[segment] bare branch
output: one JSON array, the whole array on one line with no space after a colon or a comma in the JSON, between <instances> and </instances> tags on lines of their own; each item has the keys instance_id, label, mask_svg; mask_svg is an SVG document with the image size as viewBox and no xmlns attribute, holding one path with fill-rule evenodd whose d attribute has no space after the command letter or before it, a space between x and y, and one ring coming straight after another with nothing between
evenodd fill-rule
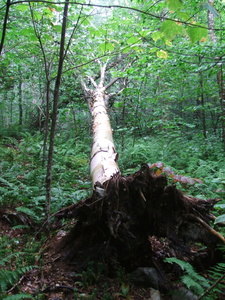
<instances>
[{"instance_id":1,"label":"bare branch","mask_svg":"<svg viewBox=\"0 0 225 300\"><path fill-rule=\"evenodd\" d=\"M96 89L97 87L97 85L95 81L91 76L87 76L87 77L91 82Z\"/></svg>"},{"instance_id":2,"label":"bare branch","mask_svg":"<svg viewBox=\"0 0 225 300\"><path fill-rule=\"evenodd\" d=\"M81 79L81 84L84 94L84 96L87 102L90 113L91 111L91 100L90 95L92 90L88 88L87 87L84 81L82 80Z\"/></svg>"},{"instance_id":3,"label":"bare branch","mask_svg":"<svg viewBox=\"0 0 225 300\"><path fill-rule=\"evenodd\" d=\"M120 79L120 77L118 77L113 79L103 88L106 90L114 84L114 83Z\"/></svg>"},{"instance_id":4,"label":"bare branch","mask_svg":"<svg viewBox=\"0 0 225 300\"><path fill-rule=\"evenodd\" d=\"M105 76L107 63L104 64L104 65L100 67L100 81L98 86L101 88L103 87L105 79Z\"/></svg>"}]
</instances>

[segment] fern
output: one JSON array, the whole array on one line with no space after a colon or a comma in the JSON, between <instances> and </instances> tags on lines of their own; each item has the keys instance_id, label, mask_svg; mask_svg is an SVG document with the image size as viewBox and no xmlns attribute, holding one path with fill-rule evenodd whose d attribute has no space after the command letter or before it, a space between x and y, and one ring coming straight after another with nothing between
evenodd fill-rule
<instances>
[{"instance_id":1,"label":"fern","mask_svg":"<svg viewBox=\"0 0 225 300\"><path fill-rule=\"evenodd\" d=\"M184 275L181 277L182 281L188 289L192 290L195 294L200 295L204 292L204 289L199 282L198 282L193 278L189 275Z\"/></svg>"},{"instance_id":2,"label":"fern","mask_svg":"<svg viewBox=\"0 0 225 300\"><path fill-rule=\"evenodd\" d=\"M23 254L22 252L18 252L9 254L5 257L3 257L6 254L4 250L0 249L0 253L2 257L1 259L0 260L0 265L3 266L7 265L9 262L10 261L14 259L14 258L18 258L19 257Z\"/></svg>"},{"instance_id":3,"label":"fern","mask_svg":"<svg viewBox=\"0 0 225 300\"><path fill-rule=\"evenodd\" d=\"M8 296L12 298L6 298L6 290L15 285L24 274L28 272L35 267L34 265L34 260L30 264L30 257L32 253L34 257L34 251L36 251L35 247L30 247L31 245L30 243L25 246L28 247L23 250L25 251L17 251L16 247L18 240L9 238L9 237L5 235L0 238L0 267L1 265L0 272L0 299L31 299L25 294L20 294L13 296Z\"/></svg>"},{"instance_id":4,"label":"fern","mask_svg":"<svg viewBox=\"0 0 225 300\"><path fill-rule=\"evenodd\" d=\"M194 269L192 265L189 263L178 259L174 257L170 258L165 259L165 261L172 264L173 263L179 264L180 268L184 271L184 275L180 277L182 281L187 288L191 290L198 295L201 295L204 291L205 288L209 288L210 286L205 278L197 273Z\"/></svg>"},{"instance_id":5,"label":"fern","mask_svg":"<svg viewBox=\"0 0 225 300\"><path fill-rule=\"evenodd\" d=\"M24 266L26 267L22 267L15 270L10 270L4 269L0 270L0 286L2 291L6 291L6 289L10 286L11 286L16 283L23 274L31 270L34 266Z\"/></svg>"},{"instance_id":6,"label":"fern","mask_svg":"<svg viewBox=\"0 0 225 300\"><path fill-rule=\"evenodd\" d=\"M35 220L39 221L38 220L40 219L38 215L37 217L37 214L31 209L26 207L20 206L22 207L18 207L15 209L19 212L21 212L29 216Z\"/></svg>"}]
</instances>

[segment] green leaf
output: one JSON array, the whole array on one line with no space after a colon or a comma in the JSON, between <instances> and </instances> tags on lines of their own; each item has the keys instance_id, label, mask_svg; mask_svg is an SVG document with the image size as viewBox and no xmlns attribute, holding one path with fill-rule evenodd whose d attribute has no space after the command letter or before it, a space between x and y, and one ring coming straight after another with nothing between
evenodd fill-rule
<instances>
[{"instance_id":1,"label":"green leaf","mask_svg":"<svg viewBox=\"0 0 225 300\"><path fill-rule=\"evenodd\" d=\"M111 42L107 42L106 45L106 51L113 51L114 49L114 44L110 43Z\"/></svg>"},{"instance_id":2,"label":"green leaf","mask_svg":"<svg viewBox=\"0 0 225 300\"><path fill-rule=\"evenodd\" d=\"M90 24L90 21L87 19L86 19L82 21L82 24L86 26Z\"/></svg>"},{"instance_id":3,"label":"green leaf","mask_svg":"<svg viewBox=\"0 0 225 300\"><path fill-rule=\"evenodd\" d=\"M141 40L137 37L134 36L130 38L127 40L128 45L129 44L134 44L139 42Z\"/></svg>"},{"instance_id":4,"label":"green leaf","mask_svg":"<svg viewBox=\"0 0 225 300\"><path fill-rule=\"evenodd\" d=\"M53 28L55 32L60 33L61 33L62 27L61 25L54 25Z\"/></svg>"},{"instance_id":5,"label":"green leaf","mask_svg":"<svg viewBox=\"0 0 225 300\"><path fill-rule=\"evenodd\" d=\"M131 51L131 47L127 47L123 49L123 53L129 53L127 52Z\"/></svg>"},{"instance_id":6,"label":"green leaf","mask_svg":"<svg viewBox=\"0 0 225 300\"><path fill-rule=\"evenodd\" d=\"M186 272L191 273L194 271L192 265L191 265L187 262L180 260L175 257L169 257L171 258L167 258L166 257L165 262L172 264L174 263L178 264L183 271L185 270Z\"/></svg>"},{"instance_id":7,"label":"green leaf","mask_svg":"<svg viewBox=\"0 0 225 300\"><path fill-rule=\"evenodd\" d=\"M145 37L151 33L151 31L147 30L141 30L143 31L139 32L139 34L141 37Z\"/></svg>"},{"instance_id":8,"label":"green leaf","mask_svg":"<svg viewBox=\"0 0 225 300\"><path fill-rule=\"evenodd\" d=\"M215 221L214 223L216 224L219 223L224 223L225 221L225 214L218 216Z\"/></svg>"},{"instance_id":9,"label":"green leaf","mask_svg":"<svg viewBox=\"0 0 225 300\"><path fill-rule=\"evenodd\" d=\"M198 295L201 295L204 291L203 287L193 278L187 275L183 275L185 276L182 276L182 281L186 286L189 289L191 289L197 292Z\"/></svg>"},{"instance_id":10,"label":"green leaf","mask_svg":"<svg viewBox=\"0 0 225 300\"><path fill-rule=\"evenodd\" d=\"M168 40L165 40L165 44L170 47L172 46L172 42Z\"/></svg>"},{"instance_id":11,"label":"green leaf","mask_svg":"<svg viewBox=\"0 0 225 300\"><path fill-rule=\"evenodd\" d=\"M183 28L180 24L170 20L165 20L167 21L164 21L161 28L161 32L163 32L165 37L169 40L170 40L174 39L176 35L181 34L182 34L183 30Z\"/></svg>"},{"instance_id":12,"label":"green leaf","mask_svg":"<svg viewBox=\"0 0 225 300\"><path fill-rule=\"evenodd\" d=\"M114 45L113 44L108 42L105 42L99 45L99 50L103 51L104 52L110 51L108 52L110 52L114 50Z\"/></svg>"},{"instance_id":13,"label":"green leaf","mask_svg":"<svg viewBox=\"0 0 225 300\"><path fill-rule=\"evenodd\" d=\"M53 39L51 35L49 34L44 34L43 37L43 39L50 41L54 40Z\"/></svg>"},{"instance_id":14,"label":"green leaf","mask_svg":"<svg viewBox=\"0 0 225 300\"><path fill-rule=\"evenodd\" d=\"M164 38L164 33L160 31L156 31L158 32L154 32L152 35L152 39L155 41L156 41L162 38L163 36Z\"/></svg>"},{"instance_id":15,"label":"green leaf","mask_svg":"<svg viewBox=\"0 0 225 300\"><path fill-rule=\"evenodd\" d=\"M214 204L214 208L225 208L225 204L216 204L215 206Z\"/></svg>"},{"instance_id":16,"label":"green leaf","mask_svg":"<svg viewBox=\"0 0 225 300\"><path fill-rule=\"evenodd\" d=\"M118 102L118 101L114 103L114 107L116 108L120 108L124 107L124 103L122 102Z\"/></svg>"},{"instance_id":17,"label":"green leaf","mask_svg":"<svg viewBox=\"0 0 225 300\"><path fill-rule=\"evenodd\" d=\"M122 293L123 296L127 296L129 292L129 284L125 283L123 283L121 287Z\"/></svg>"},{"instance_id":18,"label":"green leaf","mask_svg":"<svg viewBox=\"0 0 225 300\"><path fill-rule=\"evenodd\" d=\"M191 41L193 43L200 41L204 38L207 38L208 34L207 30L206 28L196 27L189 27L187 30L187 34L188 34ZM203 26L201 25L199 24L199 26ZM196 23L195 25L197 25Z\"/></svg>"},{"instance_id":19,"label":"green leaf","mask_svg":"<svg viewBox=\"0 0 225 300\"><path fill-rule=\"evenodd\" d=\"M35 19L39 21L42 19L43 15L40 13L36 11L35 10L34 15Z\"/></svg>"},{"instance_id":20,"label":"green leaf","mask_svg":"<svg viewBox=\"0 0 225 300\"><path fill-rule=\"evenodd\" d=\"M15 8L20 11L23 12L27 10L29 8L28 5L24 4L19 4L18 6L17 4Z\"/></svg>"},{"instance_id":21,"label":"green leaf","mask_svg":"<svg viewBox=\"0 0 225 300\"><path fill-rule=\"evenodd\" d=\"M168 53L167 52L163 50L160 50L156 52L158 58L160 58L167 59L168 57Z\"/></svg>"},{"instance_id":22,"label":"green leaf","mask_svg":"<svg viewBox=\"0 0 225 300\"><path fill-rule=\"evenodd\" d=\"M96 33L96 29L93 27L88 27L88 31L89 30L91 34L95 35Z\"/></svg>"},{"instance_id":23,"label":"green leaf","mask_svg":"<svg viewBox=\"0 0 225 300\"><path fill-rule=\"evenodd\" d=\"M183 5L181 1L179 0L167 0L167 4L169 9L172 11L176 11L184 7L183 6Z\"/></svg>"},{"instance_id":24,"label":"green leaf","mask_svg":"<svg viewBox=\"0 0 225 300\"><path fill-rule=\"evenodd\" d=\"M34 218L35 220L37 217L37 216L34 211L26 207L20 206L22 207L18 207L15 209L19 212L21 212L29 216Z\"/></svg>"},{"instance_id":25,"label":"green leaf","mask_svg":"<svg viewBox=\"0 0 225 300\"><path fill-rule=\"evenodd\" d=\"M178 11L177 13L180 19L184 20L185 21L190 21L191 23L192 19L191 16L188 14L184 12Z\"/></svg>"},{"instance_id":26,"label":"green leaf","mask_svg":"<svg viewBox=\"0 0 225 300\"><path fill-rule=\"evenodd\" d=\"M53 16L53 14L51 8L46 8L48 7L44 8L43 7L43 12L44 16L48 18L52 18Z\"/></svg>"}]
</instances>

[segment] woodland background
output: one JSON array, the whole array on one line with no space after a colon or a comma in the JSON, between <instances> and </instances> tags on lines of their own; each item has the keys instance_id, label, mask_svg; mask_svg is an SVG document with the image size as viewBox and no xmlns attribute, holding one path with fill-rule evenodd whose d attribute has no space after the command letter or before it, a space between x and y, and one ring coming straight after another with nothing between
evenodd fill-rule
<instances>
[{"instance_id":1,"label":"woodland background","mask_svg":"<svg viewBox=\"0 0 225 300\"><path fill-rule=\"evenodd\" d=\"M89 196L92 192L89 163L91 143L91 121L81 82L91 83L91 78L98 78L99 62L108 62L107 79L119 78L110 89L109 112L121 171L124 175L134 173L143 162L151 164L160 161L180 176L176 181L177 187L186 193L201 198L218 198L222 200L215 207L216 224L225 221L224 209L225 177L225 92L224 73L225 41L225 4L223 0L203 2L198 0L190 1L169 0L165 1L95 1L91 4L87 1L69 3L63 48L62 43L63 4L53 1L1 1L0 16L2 28L0 50L0 123L0 196L1 220L13 226L14 230L25 230L31 221L35 223L36 232L40 231L45 220L54 222L54 213ZM38 250L43 240L34 238L28 233L19 237L11 235L5 231L0 240L1 265L0 278L2 297L10 297L8 292L24 273L34 267ZM199 180L182 180L182 176ZM18 252L17 244L22 245ZM220 233L225 234L223 226Z\"/></svg>"}]
</instances>

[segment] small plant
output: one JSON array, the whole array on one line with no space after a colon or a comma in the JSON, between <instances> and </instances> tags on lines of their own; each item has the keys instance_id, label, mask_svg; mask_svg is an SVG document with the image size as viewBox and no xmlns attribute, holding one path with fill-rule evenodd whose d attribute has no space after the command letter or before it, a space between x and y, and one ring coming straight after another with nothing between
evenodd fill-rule
<instances>
[{"instance_id":1,"label":"small plant","mask_svg":"<svg viewBox=\"0 0 225 300\"><path fill-rule=\"evenodd\" d=\"M113 298L112 294L109 292L110 289L107 283L104 283L103 287L104 293L102 297L102 300L112 300Z\"/></svg>"},{"instance_id":2,"label":"small plant","mask_svg":"<svg viewBox=\"0 0 225 300\"><path fill-rule=\"evenodd\" d=\"M225 214L222 214L218 216L215 220L215 224L221 223L225 223ZM217 204L213 207L217 208L222 209L224 210L225 208L225 204Z\"/></svg>"},{"instance_id":3,"label":"small plant","mask_svg":"<svg viewBox=\"0 0 225 300\"><path fill-rule=\"evenodd\" d=\"M119 292L115 293L115 296L120 296L126 299L130 299L129 293L130 289L130 287L128 283L122 283L121 288L121 292Z\"/></svg>"},{"instance_id":4,"label":"small plant","mask_svg":"<svg viewBox=\"0 0 225 300\"><path fill-rule=\"evenodd\" d=\"M199 295L203 294L205 289L210 287L210 286L205 278L197 273L194 269L192 265L189 263L178 259L174 257L170 257L172 258L166 258L165 261L171 264L175 263L179 265L182 270L184 271L184 275L181 276L181 280L185 286L197 295Z\"/></svg>"},{"instance_id":5,"label":"small plant","mask_svg":"<svg viewBox=\"0 0 225 300\"><path fill-rule=\"evenodd\" d=\"M118 271L117 272L117 280L121 285L125 282L129 282L129 280L128 275L123 267L120 267Z\"/></svg>"},{"instance_id":6,"label":"small plant","mask_svg":"<svg viewBox=\"0 0 225 300\"><path fill-rule=\"evenodd\" d=\"M101 275L104 268L104 264L103 263L99 263L95 265L94 264L93 262L89 262L86 271L83 271L81 275L81 281L75 282L78 284L86 288L92 285L98 281L100 276Z\"/></svg>"}]
</instances>

